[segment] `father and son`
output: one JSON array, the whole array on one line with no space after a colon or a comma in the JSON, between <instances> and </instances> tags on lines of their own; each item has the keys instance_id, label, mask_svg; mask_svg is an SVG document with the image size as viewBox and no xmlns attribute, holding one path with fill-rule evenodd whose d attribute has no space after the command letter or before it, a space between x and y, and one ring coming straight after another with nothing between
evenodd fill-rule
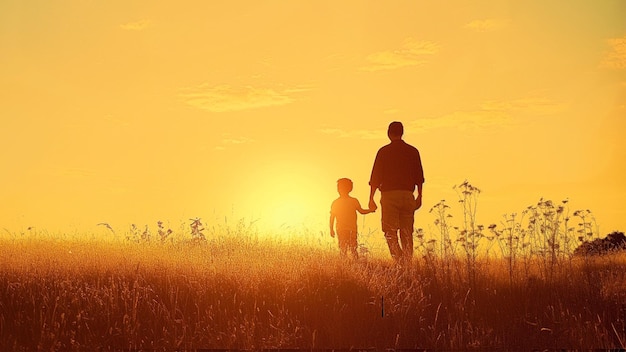
<instances>
[{"instance_id":1,"label":"father and son","mask_svg":"<svg viewBox=\"0 0 626 352\"><path fill-rule=\"evenodd\" d=\"M419 151L414 147L406 143L402 138L404 129L401 122L394 121L389 125L387 134L391 142L379 149L374 162L369 183L370 187L369 205L367 209L363 209L357 199L350 196L353 186L352 180L346 178L338 179L337 184L337 189L340 196L331 204L330 221L330 234L334 238L337 234L341 255L345 257L349 251L354 258L358 258L357 245L357 212L364 214L374 212L377 208L374 198L377 188L381 193L380 201L382 213L381 217L382 229L392 257L396 262L410 261L413 254L413 238L414 212L422 206L422 189L424 181L424 176ZM417 197L413 194L417 188Z\"/></svg>"}]
</instances>

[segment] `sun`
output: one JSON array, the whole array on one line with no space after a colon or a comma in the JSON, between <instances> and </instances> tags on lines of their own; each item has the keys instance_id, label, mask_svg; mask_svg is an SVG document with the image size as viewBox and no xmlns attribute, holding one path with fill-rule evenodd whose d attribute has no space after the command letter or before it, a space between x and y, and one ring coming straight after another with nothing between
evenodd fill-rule
<instances>
[{"instance_id":1,"label":"sun","mask_svg":"<svg viewBox=\"0 0 626 352\"><path fill-rule=\"evenodd\" d=\"M306 224L310 217L316 213L318 209L314 209L309 200L297 197L291 194L284 194L280 195L276 195L267 205L266 212L266 221L268 225L274 228L291 228Z\"/></svg>"},{"instance_id":2,"label":"sun","mask_svg":"<svg viewBox=\"0 0 626 352\"><path fill-rule=\"evenodd\" d=\"M323 215L327 215L329 206L316 188L320 186L303 180L292 181L288 183L281 183L279 187L269 187L263 190L266 192L264 205L262 214L260 216L260 221L266 224L267 228L271 230L309 228L318 226L322 221Z\"/></svg>"},{"instance_id":3,"label":"sun","mask_svg":"<svg viewBox=\"0 0 626 352\"><path fill-rule=\"evenodd\" d=\"M271 166L267 172L262 172L263 176L258 178L259 182L254 197L259 200L260 208L258 215L259 223L269 231L289 229L294 230L304 228L318 230L327 220L334 189L328 187L324 181L309 172L306 166L290 164L284 167ZM333 183L327 182L333 187Z\"/></svg>"}]
</instances>

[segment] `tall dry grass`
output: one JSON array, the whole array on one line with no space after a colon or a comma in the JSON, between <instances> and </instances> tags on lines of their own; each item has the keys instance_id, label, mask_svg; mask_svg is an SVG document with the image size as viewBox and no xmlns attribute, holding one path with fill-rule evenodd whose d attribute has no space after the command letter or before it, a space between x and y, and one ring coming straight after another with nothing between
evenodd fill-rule
<instances>
[{"instance_id":1,"label":"tall dry grass","mask_svg":"<svg viewBox=\"0 0 626 352\"><path fill-rule=\"evenodd\" d=\"M416 259L411 267L401 268L384 259L342 260L335 251L289 241L253 238L234 232L228 236L202 243L176 241L168 243L64 239L36 235L26 238L2 238L0 266L0 350L46 350L127 349L190 350L204 348L262 349L269 348L417 348L440 349L477 348L622 348L625 337L626 257L618 256L572 261L556 267L552 281L543 280L541 263L531 263L528 273L511 280L507 260L495 258L478 258L473 283L468 280L464 258L427 257Z\"/></svg>"},{"instance_id":2,"label":"tall dry grass","mask_svg":"<svg viewBox=\"0 0 626 352\"><path fill-rule=\"evenodd\" d=\"M454 215L444 201L432 207L435 231L416 230L416 259L404 267L393 264L390 259L367 255L356 261L339 258L338 250L305 229L293 229L290 237L262 236L249 223L207 228L197 219L192 219L191 226L172 231L159 222L156 230L132 228L126 233L54 235L44 233L4 234L0 239L0 350L148 350L241 349L415 349L593 349L626 348L626 254L614 254L598 257L572 256L573 242L595 237L589 212L569 212L564 205L542 200L519 215L506 215L500 225L482 226L477 221L478 189L466 183L459 186L462 216Z\"/></svg>"}]
</instances>

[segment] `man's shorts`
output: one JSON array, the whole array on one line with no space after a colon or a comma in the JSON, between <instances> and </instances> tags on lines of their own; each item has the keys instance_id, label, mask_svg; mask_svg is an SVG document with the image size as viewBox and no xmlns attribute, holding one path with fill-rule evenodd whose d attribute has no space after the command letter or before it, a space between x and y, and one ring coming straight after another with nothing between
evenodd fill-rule
<instances>
[{"instance_id":1,"label":"man's shorts","mask_svg":"<svg viewBox=\"0 0 626 352\"><path fill-rule=\"evenodd\" d=\"M412 191L395 190L393 191L389 191L381 192L382 224L382 228L383 232L396 231L400 229L409 229L412 233L414 223L415 199Z\"/></svg>"}]
</instances>

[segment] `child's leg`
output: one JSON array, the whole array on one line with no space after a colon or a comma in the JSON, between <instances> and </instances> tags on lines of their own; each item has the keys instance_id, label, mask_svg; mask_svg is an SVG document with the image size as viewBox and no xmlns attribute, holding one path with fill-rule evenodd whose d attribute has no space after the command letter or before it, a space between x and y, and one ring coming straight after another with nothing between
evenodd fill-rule
<instances>
[{"instance_id":1,"label":"child's leg","mask_svg":"<svg viewBox=\"0 0 626 352\"><path fill-rule=\"evenodd\" d=\"M350 251L355 259L359 258L358 257L358 253L357 248L358 250L357 232L356 231L352 231L350 232L349 241L349 247Z\"/></svg>"},{"instance_id":2,"label":"child's leg","mask_svg":"<svg viewBox=\"0 0 626 352\"><path fill-rule=\"evenodd\" d=\"M341 256L345 256L347 255L348 245L348 240L346 232L342 230L338 230L337 232L338 242L339 242L340 254Z\"/></svg>"},{"instance_id":3,"label":"child's leg","mask_svg":"<svg viewBox=\"0 0 626 352\"><path fill-rule=\"evenodd\" d=\"M342 246L340 246L340 255L343 257L347 256L347 249L348 249L346 244L344 242Z\"/></svg>"}]
</instances>

